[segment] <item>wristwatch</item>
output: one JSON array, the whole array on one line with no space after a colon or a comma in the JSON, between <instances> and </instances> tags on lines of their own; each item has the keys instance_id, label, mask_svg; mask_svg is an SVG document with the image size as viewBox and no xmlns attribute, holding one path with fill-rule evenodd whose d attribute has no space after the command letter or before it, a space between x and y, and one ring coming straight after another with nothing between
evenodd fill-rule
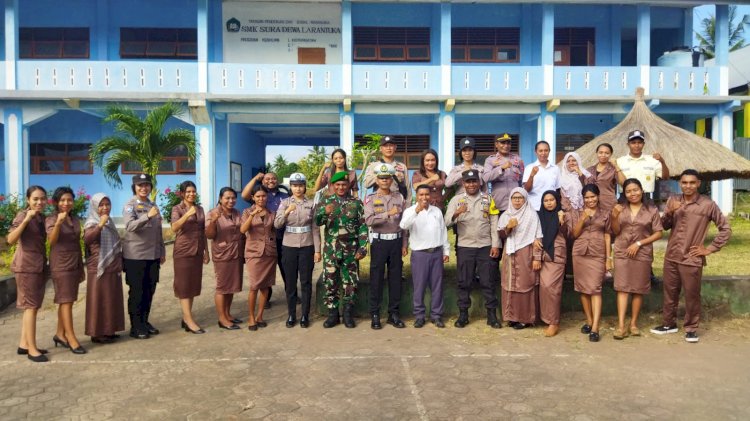
<instances>
[{"instance_id":1,"label":"wristwatch","mask_svg":"<svg viewBox=\"0 0 750 421\"><path fill-rule=\"evenodd\" d=\"M636 245L640 247L642 247L642 243L640 241L636 241Z\"/></svg>"}]
</instances>

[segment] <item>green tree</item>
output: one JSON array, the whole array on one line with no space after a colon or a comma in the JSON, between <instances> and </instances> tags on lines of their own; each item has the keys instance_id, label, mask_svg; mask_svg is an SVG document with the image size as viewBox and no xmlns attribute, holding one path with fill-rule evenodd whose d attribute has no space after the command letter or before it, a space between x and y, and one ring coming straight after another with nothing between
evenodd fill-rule
<instances>
[{"instance_id":1,"label":"green tree","mask_svg":"<svg viewBox=\"0 0 750 421\"><path fill-rule=\"evenodd\" d=\"M151 194L152 201L156 196L157 176L160 163L178 149L184 149L189 160L196 160L196 142L193 131L185 129L173 129L165 132L165 125L170 118L180 116L183 112L182 106L168 102L148 111L143 118L131 108L123 105L114 105L107 108L103 123L115 123L115 134L106 137L91 146L89 156L95 166L101 169L107 182L114 187L122 187L122 182L119 172L120 166L127 162L139 163L143 172L152 177L154 187Z\"/></svg>"},{"instance_id":2,"label":"green tree","mask_svg":"<svg viewBox=\"0 0 750 421\"><path fill-rule=\"evenodd\" d=\"M745 14L738 23L734 23L737 16L737 7L731 4L728 9L729 41L729 51L734 51L745 46L744 30L746 25L750 24L750 16ZM701 20L702 32L695 31L700 46L704 49L707 58L715 58L716 32L716 19L715 14Z\"/></svg>"},{"instance_id":3,"label":"green tree","mask_svg":"<svg viewBox=\"0 0 750 421\"><path fill-rule=\"evenodd\" d=\"M307 182L308 191L311 195L315 193L311 190L313 188L317 177L327 158L327 154L324 147L315 145L312 149L308 149L309 154L297 161L298 167L298 171L305 175Z\"/></svg>"},{"instance_id":4,"label":"green tree","mask_svg":"<svg viewBox=\"0 0 750 421\"><path fill-rule=\"evenodd\" d=\"M363 136L365 141L360 143L355 143L352 155L352 168L361 170L361 175L357 178L360 185L359 191L362 192L366 191L364 184L364 173L368 165L376 159L379 152L380 140L383 136L376 133L371 133Z\"/></svg>"},{"instance_id":5,"label":"green tree","mask_svg":"<svg viewBox=\"0 0 750 421\"><path fill-rule=\"evenodd\" d=\"M290 176L292 173L297 172L298 168L297 163L289 163L285 158L285 157L280 154L275 157L274 162L270 166L271 170L276 174L280 182L285 178Z\"/></svg>"}]
</instances>

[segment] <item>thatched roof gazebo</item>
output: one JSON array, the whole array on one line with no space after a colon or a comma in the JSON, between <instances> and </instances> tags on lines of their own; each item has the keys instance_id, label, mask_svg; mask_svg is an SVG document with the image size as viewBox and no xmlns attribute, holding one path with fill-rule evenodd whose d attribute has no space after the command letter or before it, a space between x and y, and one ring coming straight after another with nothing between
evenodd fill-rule
<instances>
[{"instance_id":1,"label":"thatched roof gazebo","mask_svg":"<svg viewBox=\"0 0 750 421\"><path fill-rule=\"evenodd\" d=\"M597 164L596 147L602 143L608 143L614 147L613 159L628 154L627 135L631 130L641 130L647 135L643 153L647 154L660 153L669 167L671 176L675 178L685 169L691 168L700 172L705 180L717 180L733 178L750 178L750 161L718 143L685 130L669 123L652 112L644 101L642 88L637 88L634 107L621 122L608 131L588 142L577 150L586 167Z\"/></svg>"}]
</instances>

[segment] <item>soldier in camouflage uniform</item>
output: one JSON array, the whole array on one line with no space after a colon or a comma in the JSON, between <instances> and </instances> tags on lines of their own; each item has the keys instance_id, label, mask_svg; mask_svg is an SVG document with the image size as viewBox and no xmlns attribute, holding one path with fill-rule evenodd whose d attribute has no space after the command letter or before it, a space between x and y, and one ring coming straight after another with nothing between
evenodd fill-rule
<instances>
[{"instance_id":1,"label":"soldier in camouflage uniform","mask_svg":"<svg viewBox=\"0 0 750 421\"><path fill-rule=\"evenodd\" d=\"M325 302L329 310L329 315L324 324L324 328L331 328L339 323L339 307L340 290L343 286L344 323L347 328L355 328L352 312L353 300L358 280L358 273L357 262L367 255L368 230L365 224L363 204L360 200L348 194L349 183L347 177L347 173L342 171L333 175L331 179L335 194L326 197L316 212L315 219L316 225L325 226L324 235L325 241L323 249Z\"/></svg>"}]
</instances>

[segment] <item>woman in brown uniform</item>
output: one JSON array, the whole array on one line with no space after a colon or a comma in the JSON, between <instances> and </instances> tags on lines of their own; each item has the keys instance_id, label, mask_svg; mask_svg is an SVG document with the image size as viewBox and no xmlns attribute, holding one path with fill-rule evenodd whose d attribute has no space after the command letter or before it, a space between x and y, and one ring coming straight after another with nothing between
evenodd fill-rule
<instances>
[{"instance_id":1,"label":"woman in brown uniform","mask_svg":"<svg viewBox=\"0 0 750 421\"><path fill-rule=\"evenodd\" d=\"M575 152L569 152L564 156L560 179L560 185L561 199L560 204L563 211L568 212L572 210L579 210L583 208L582 189L586 178L592 174L585 169L581 168L581 157Z\"/></svg>"},{"instance_id":2,"label":"woman in brown uniform","mask_svg":"<svg viewBox=\"0 0 750 421\"><path fill-rule=\"evenodd\" d=\"M248 329L254 331L261 327L266 327L267 323L263 319L264 306L267 298L267 290L275 284L275 279L277 259L276 242L276 230L273 225L275 214L267 209L267 193L264 188L259 188L253 193L252 197L255 204L243 212L241 220L242 224L240 230L246 236L245 255L248 271L250 290L248 300L249 310ZM257 315L255 311L257 295L261 295Z\"/></svg>"},{"instance_id":3,"label":"woman in brown uniform","mask_svg":"<svg viewBox=\"0 0 750 421\"><path fill-rule=\"evenodd\" d=\"M45 225L50 246L49 263L55 291L54 303L59 304L57 330L53 338L56 347L60 345L71 350L75 354L84 354L88 352L80 344L75 334L73 324L72 307L78 296L79 285L85 278L80 242L81 238L81 224L78 218L70 214L74 204L74 193L70 187L58 187L53 194L52 198L55 205L55 212L46 218Z\"/></svg>"},{"instance_id":4,"label":"woman in brown uniform","mask_svg":"<svg viewBox=\"0 0 750 421\"><path fill-rule=\"evenodd\" d=\"M202 283L202 265L207 264L210 260L205 231L205 215L202 207L196 204L197 192L195 184L191 181L184 181L179 188L183 201L179 204L173 207L171 214L171 227L176 236L173 250L174 272L174 294L180 301L182 312L181 326L187 332L195 334L206 333L195 321L192 314L192 308L194 297L200 295Z\"/></svg>"},{"instance_id":5,"label":"woman in brown uniform","mask_svg":"<svg viewBox=\"0 0 750 421\"><path fill-rule=\"evenodd\" d=\"M237 192L230 187L223 187L219 193L219 205L208 213L205 230L207 238L212 239L211 250L213 258L216 282L215 302L218 318L218 324L220 328L230 330L237 330L241 328L236 324L243 321L232 316L230 312L234 294L242 291L242 269L243 261L242 254L244 247L244 236L240 233L241 221L241 215L235 207L237 202Z\"/></svg>"},{"instance_id":6,"label":"woman in brown uniform","mask_svg":"<svg viewBox=\"0 0 750 421\"><path fill-rule=\"evenodd\" d=\"M537 284L537 271L541 269L540 253L534 251L534 242L542 239L542 233L538 215L528 203L528 194L525 189L518 187L511 190L507 211L502 214L498 222L499 236L506 242L503 251L501 280L504 296L502 300L503 319L509 321L509 326L515 329L522 329L532 326L536 320Z\"/></svg>"},{"instance_id":7,"label":"woman in brown uniform","mask_svg":"<svg viewBox=\"0 0 750 421\"><path fill-rule=\"evenodd\" d=\"M662 236L662 227L660 215L658 209L654 206L643 202L643 190L640 182L636 179L627 179L623 184L624 193L628 203L624 206L618 203L612 210L612 229L616 237L614 242L615 270L614 288L617 292L618 327L613 337L620 340L629 335L625 329L625 314L627 310L628 297L632 294L631 320L629 328L629 334L636 336L640 336L640 332L637 326L638 317L643 300L642 296L650 292L651 274L653 258L653 242L658 241Z\"/></svg>"},{"instance_id":8,"label":"woman in brown uniform","mask_svg":"<svg viewBox=\"0 0 750 421\"><path fill-rule=\"evenodd\" d=\"M86 301L85 334L91 337L93 343L110 343L117 338L116 333L125 329L122 280L122 247L119 235L114 223L110 218L111 206L111 200L103 193L96 193L91 199L88 216L84 225L84 240L86 247L86 259L88 275Z\"/></svg>"},{"instance_id":9,"label":"woman in brown uniform","mask_svg":"<svg viewBox=\"0 0 750 421\"><path fill-rule=\"evenodd\" d=\"M331 161L326 162L320 172L315 182L314 189L317 193L321 189L328 187L322 194L328 195L333 194L333 185L329 182L332 175L342 171L348 173L349 187L349 193L353 196L358 196L358 187L357 178L355 170L349 170L346 161L347 157L346 153L343 149L337 148L331 153Z\"/></svg>"},{"instance_id":10,"label":"woman in brown uniform","mask_svg":"<svg viewBox=\"0 0 750 421\"><path fill-rule=\"evenodd\" d=\"M541 242L535 243L535 248L541 252L541 269L539 275L539 291L540 313L542 321L548 324L548 328L544 332L545 336L550 337L555 336L559 331L562 290L562 286L565 275L565 268L567 260L567 243L568 227L566 213L561 210L559 195L556 191L548 190L542 196L542 206L538 212L543 238Z\"/></svg>"},{"instance_id":11,"label":"woman in brown uniform","mask_svg":"<svg viewBox=\"0 0 750 421\"><path fill-rule=\"evenodd\" d=\"M584 209L573 213L571 222L574 241L572 250L574 281L575 290L581 293L581 302L587 321L581 328L581 332L588 335L591 342L599 342L599 328L602 304L601 291L605 272L612 269L610 227L610 214L601 210L598 205L599 189L595 184L587 184L583 189Z\"/></svg>"},{"instance_id":12,"label":"woman in brown uniform","mask_svg":"<svg viewBox=\"0 0 750 421\"><path fill-rule=\"evenodd\" d=\"M596 184L600 191L599 200L599 206L601 210L608 212L613 208L616 202L616 198L615 194L617 183L616 169L610 161L613 150L612 146L607 143L603 143L597 146L597 155L598 163L586 169L591 174L585 179L585 184Z\"/></svg>"},{"instance_id":13,"label":"woman in brown uniform","mask_svg":"<svg viewBox=\"0 0 750 421\"><path fill-rule=\"evenodd\" d=\"M18 213L12 222L7 238L8 244L17 246L11 266L15 276L17 291L17 298L16 307L23 310L21 335L17 351L17 355L27 355L28 359L35 362L48 362L47 350L38 348L36 344L36 318L38 310L43 302L46 279L45 269L46 253L45 246L46 232L44 226L44 217L42 213L47 202L46 191L42 187L34 185L29 187L26 192L26 208Z\"/></svg>"},{"instance_id":14,"label":"woman in brown uniform","mask_svg":"<svg viewBox=\"0 0 750 421\"><path fill-rule=\"evenodd\" d=\"M412 174L412 187L415 191L421 185L426 185L430 187L430 205L438 207L441 211L445 212L445 199L444 195L445 181L447 176L445 172L439 170L438 165L439 164L437 152L432 149L428 149L422 152L420 163L420 169Z\"/></svg>"}]
</instances>

